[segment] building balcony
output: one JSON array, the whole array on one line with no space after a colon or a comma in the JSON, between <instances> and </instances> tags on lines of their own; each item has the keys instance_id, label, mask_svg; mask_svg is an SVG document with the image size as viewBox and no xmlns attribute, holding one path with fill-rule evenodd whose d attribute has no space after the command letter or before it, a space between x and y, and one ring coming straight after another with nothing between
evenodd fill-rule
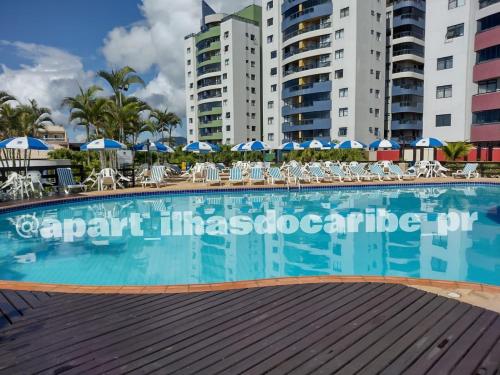
<instances>
[{"instance_id":1,"label":"building balcony","mask_svg":"<svg viewBox=\"0 0 500 375\"><path fill-rule=\"evenodd\" d=\"M423 113L423 103L413 103L397 102L393 102L391 106L392 113L402 113L406 112L415 113Z\"/></svg>"},{"instance_id":2,"label":"building balcony","mask_svg":"<svg viewBox=\"0 0 500 375\"><path fill-rule=\"evenodd\" d=\"M331 129L331 118L319 118L317 119L312 119L297 121L288 122L284 122L282 127L283 133L295 132L299 131L322 130L326 130Z\"/></svg>"},{"instance_id":3,"label":"building balcony","mask_svg":"<svg viewBox=\"0 0 500 375\"><path fill-rule=\"evenodd\" d=\"M473 81L476 82L500 77L500 58L480 63L475 65L473 69Z\"/></svg>"},{"instance_id":4,"label":"building balcony","mask_svg":"<svg viewBox=\"0 0 500 375\"><path fill-rule=\"evenodd\" d=\"M425 12L426 10L426 5L425 1L419 0L397 0L393 1L393 9L394 11L402 8L409 7L413 7Z\"/></svg>"},{"instance_id":5,"label":"building balcony","mask_svg":"<svg viewBox=\"0 0 500 375\"><path fill-rule=\"evenodd\" d=\"M217 50L220 50L221 46L221 43L219 42L212 42L209 46L201 50L197 51L197 56L199 56L205 53Z\"/></svg>"},{"instance_id":6,"label":"building balcony","mask_svg":"<svg viewBox=\"0 0 500 375\"><path fill-rule=\"evenodd\" d=\"M423 96L423 87L421 86L407 87L396 86L392 86L392 96L409 95Z\"/></svg>"},{"instance_id":7,"label":"building balcony","mask_svg":"<svg viewBox=\"0 0 500 375\"><path fill-rule=\"evenodd\" d=\"M391 130L422 130L423 128L423 121L421 120L393 120L391 123Z\"/></svg>"},{"instance_id":8,"label":"building balcony","mask_svg":"<svg viewBox=\"0 0 500 375\"><path fill-rule=\"evenodd\" d=\"M205 122L200 122L199 127L201 129L218 127L222 127L222 119L218 120L216 120Z\"/></svg>"},{"instance_id":9,"label":"building balcony","mask_svg":"<svg viewBox=\"0 0 500 375\"><path fill-rule=\"evenodd\" d=\"M216 132L212 133L205 135L200 134L199 139L201 141L213 141L222 140L223 134L222 132Z\"/></svg>"},{"instance_id":10,"label":"building balcony","mask_svg":"<svg viewBox=\"0 0 500 375\"><path fill-rule=\"evenodd\" d=\"M419 27L423 29L425 29L425 19L420 17L415 17L414 15L402 14L403 15L394 16L393 19L393 28L394 28L405 25L414 25Z\"/></svg>"},{"instance_id":11,"label":"building balcony","mask_svg":"<svg viewBox=\"0 0 500 375\"><path fill-rule=\"evenodd\" d=\"M491 124L472 124L471 131L471 142L500 142L500 123L493 123Z\"/></svg>"},{"instance_id":12,"label":"building balcony","mask_svg":"<svg viewBox=\"0 0 500 375\"><path fill-rule=\"evenodd\" d=\"M485 30L476 34L475 41L474 50L477 51L494 46L500 44L500 25L489 29Z\"/></svg>"},{"instance_id":13,"label":"building balcony","mask_svg":"<svg viewBox=\"0 0 500 375\"><path fill-rule=\"evenodd\" d=\"M198 116L200 117L202 116L217 115L221 115L222 113L222 107L215 107L211 109L212 110L198 112Z\"/></svg>"},{"instance_id":14,"label":"building balcony","mask_svg":"<svg viewBox=\"0 0 500 375\"><path fill-rule=\"evenodd\" d=\"M212 38L218 36L220 36L220 26L213 26L207 31L196 35L195 40L196 44L197 44L207 39Z\"/></svg>"},{"instance_id":15,"label":"building balcony","mask_svg":"<svg viewBox=\"0 0 500 375\"><path fill-rule=\"evenodd\" d=\"M281 7L281 13L283 14L293 7L305 2L309 0L284 0L284 1Z\"/></svg>"},{"instance_id":16,"label":"building balcony","mask_svg":"<svg viewBox=\"0 0 500 375\"><path fill-rule=\"evenodd\" d=\"M283 37L283 41L285 42L290 39L299 35L300 35L318 30L330 28L332 26L331 22L324 22L322 23L321 23L310 25L304 28L299 30L295 30L284 35Z\"/></svg>"},{"instance_id":17,"label":"building balcony","mask_svg":"<svg viewBox=\"0 0 500 375\"><path fill-rule=\"evenodd\" d=\"M292 26L305 21L316 18L328 16L332 14L333 10L333 5L331 1L330 1L304 9L289 16L283 19L282 24L282 30L285 30Z\"/></svg>"},{"instance_id":18,"label":"building balcony","mask_svg":"<svg viewBox=\"0 0 500 375\"><path fill-rule=\"evenodd\" d=\"M282 116L288 116L296 114L314 112L318 112L331 111L332 107L332 100L323 100L321 101L315 101L311 103L300 105L302 106L284 106L282 109Z\"/></svg>"},{"instance_id":19,"label":"building balcony","mask_svg":"<svg viewBox=\"0 0 500 375\"><path fill-rule=\"evenodd\" d=\"M321 82L317 82L309 84L299 85L288 88L283 89L282 94L282 99L286 99L294 97L325 92L331 92L332 88L332 81L323 81Z\"/></svg>"},{"instance_id":20,"label":"building balcony","mask_svg":"<svg viewBox=\"0 0 500 375\"><path fill-rule=\"evenodd\" d=\"M283 54L283 59L287 59L293 56L306 52L324 48L328 48L331 47L331 42L324 42L322 43L314 43L302 48L297 48L293 49L288 52Z\"/></svg>"},{"instance_id":21,"label":"building balcony","mask_svg":"<svg viewBox=\"0 0 500 375\"><path fill-rule=\"evenodd\" d=\"M323 62L318 62L312 63L302 66L295 66L288 69L283 72L284 77L285 77L292 74L306 71L316 69L323 68L331 66L331 61L321 61Z\"/></svg>"},{"instance_id":22,"label":"building balcony","mask_svg":"<svg viewBox=\"0 0 500 375\"><path fill-rule=\"evenodd\" d=\"M500 89L499 91L481 94L474 95L472 98L472 112L487 111L487 110L500 109Z\"/></svg>"},{"instance_id":23,"label":"building balcony","mask_svg":"<svg viewBox=\"0 0 500 375\"><path fill-rule=\"evenodd\" d=\"M221 56L219 55L214 55L216 56L212 56L211 58L201 62L197 63L197 68L200 68L208 65L215 64L220 64L221 62Z\"/></svg>"}]
</instances>

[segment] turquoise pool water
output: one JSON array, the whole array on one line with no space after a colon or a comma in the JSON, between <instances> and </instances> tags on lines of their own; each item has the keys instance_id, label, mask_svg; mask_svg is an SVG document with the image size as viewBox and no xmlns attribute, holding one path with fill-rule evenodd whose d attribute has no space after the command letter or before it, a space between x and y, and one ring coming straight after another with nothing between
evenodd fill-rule
<instances>
[{"instance_id":1,"label":"turquoise pool water","mask_svg":"<svg viewBox=\"0 0 500 375\"><path fill-rule=\"evenodd\" d=\"M20 281L90 285L160 285L222 282L293 276L332 275L379 275L475 282L500 285L500 186L484 185L444 185L428 187L392 187L388 188L257 191L142 196L48 206L0 214L0 279ZM464 227L464 221L454 231L451 215L445 223L442 215L450 213L471 214L470 228ZM351 215L365 218L356 228L346 219ZM389 219L389 213L398 219L396 230ZM412 212L411 219L403 216Z\"/></svg>"}]
</instances>

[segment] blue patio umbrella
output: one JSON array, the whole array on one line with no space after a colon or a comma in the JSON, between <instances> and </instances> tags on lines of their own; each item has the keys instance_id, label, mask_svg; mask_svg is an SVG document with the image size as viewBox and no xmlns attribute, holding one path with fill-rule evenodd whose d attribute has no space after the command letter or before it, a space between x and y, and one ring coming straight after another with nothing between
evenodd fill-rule
<instances>
[{"instance_id":1,"label":"blue patio umbrella","mask_svg":"<svg viewBox=\"0 0 500 375\"><path fill-rule=\"evenodd\" d=\"M13 138L9 138L5 140L0 142L0 149L6 149L27 150L33 150L46 151L51 149L51 146L44 142L43 140L31 137L17 137Z\"/></svg>"},{"instance_id":2,"label":"blue patio umbrella","mask_svg":"<svg viewBox=\"0 0 500 375\"><path fill-rule=\"evenodd\" d=\"M85 144L80 147L80 151L90 151L94 150L95 151L118 150L123 150L127 149L127 146L117 141L111 139L107 139L103 138L104 139L98 139L91 142Z\"/></svg>"},{"instance_id":3,"label":"blue patio umbrella","mask_svg":"<svg viewBox=\"0 0 500 375\"><path fill-rule=\"evenodd\" d=\"M410 144L413 147L422 147L435 148L442 147L447 145L447 143L436 138L422 138L415 141Z\"/></svg>"},{"instance_id":4,"label":"blue patio umbrella","mask_svg":"<svg viewBox=\"0 0 500 375\"><path fill-rule=\"evenodd\" d=\"M309 149L322 150L329 149L331 148L328 142L325 142L317 140L314 139L314 140L307 141L300 144L300 147L304 149Z\"/></svg>"},{"instance_id":5,"label":"blue patio umbrella","mask_svg":"<svg viewBox=\"0 0 500 375\"><path fill-rule=\"evenodd\" d=\"M140 152L154 151L162 153L174 153L175 151L170 147L160 142L154 142L149 144L149 150L148 148L148 144L149 143L145 142L144 143L138 144L133 147L133 150Z\"/></svg>"},{"instance_id":6,"label":"blue patio umbrella","mask_svg":"<svg viewBox=\"0 0 500 375\"><path fill-rule=\"evenodd\" d=\"M271 147L267 144L261 141L253 141L247 143L243 146L243 150L246 151L266 151L271 149Z\"/></svg>"},{"instance_id":7,"label":"blue patio umbrella","mask_svg":"<svg viewBox=\"0 0 500 375\"><path fill-rule=\"evenodd\" d=\"M283 144L278 148L278 149L282 151L290 151L303 150L303 149L299 143L293 142L288 142Z\"/></svg>"},{"instance_id":8,"label":"blue patio umbrella","mask_svg":"<svg viewBox=\"0 0 500 375\"><path fill-rule=\"evenodd\" d=\"M375 149L375 150L383 148L396 150L400 149L400 145L396 142L391 140L382 139L384 140L379 140L372 142L369 146L370 149Z\"/></svg>"},{"instance_id":9,"label":"blue patio umbrella","mask_svg":"<svg viewBox=\"0 0 500 375\"><path fill-rule=\"evenodd\" d=\"M186 152L201 153L206 153L217 152L218 146L214 145L204 142L195 142L185 146L182 150Z\"/></svg>"},{"instance_id":10,"label":"blue patio umbrella","mask_svg":"<svg viewBox=\"0 0 500 375\"><path fill-rule=\"evenodd\" d=\"M354 140L347 140L345 141L344 141L335 146L335 148L340 149L363 149L367 146L362 143Z\"/></svg>"},{"instance_id":11,"label":"blue patio umbrella","mask_svg":"<svg viewBox=\"0 0 500 375\"><path fill-rule=\"evenodd\" d=\"M222 150L220 146L218 144L208 143L212 148L213 150L213 152L220 152Z\"/></svg>"},{"instance_id":12,"label":"blue patio umbrella","mask_svg":"<svg viewBox=\"0 0 500 375\"><path fill-rule=\"evenodd\" d=\"M236 152L242 152L246 151L242 148L248 143L244 142L242 143L240 143L236 145L231 148L231 151Z\"/></svg>"}]
</instances>

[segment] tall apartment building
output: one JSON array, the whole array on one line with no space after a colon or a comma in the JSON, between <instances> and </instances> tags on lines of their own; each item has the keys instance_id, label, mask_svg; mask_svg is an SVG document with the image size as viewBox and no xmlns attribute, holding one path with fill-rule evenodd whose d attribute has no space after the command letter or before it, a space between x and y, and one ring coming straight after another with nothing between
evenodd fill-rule
<instances>
[{"instance_id":1,"label":"tall apartment building","mask_svg":"<svg viewBox=\"0 0 500 375\"><path fill-rule=\"evenodd\" d=\"M240 11L230 15L217 13L203 1L201 27L200 32L185 37L185 55L186 67L185 71L186 93L187 142L204 141L222 144L233 144L261 139L261 50L260 46L261 36L260 24L261 18L261 7L254 5L249 6Z\"/></svg>"},{"instance_id":2,"label":"tall apartment building","mask_svg":"<svg viewBox=\"0 0 500 375\"><path fill-rule=\"evenodd\" d=\"M263 77L263 139L275 147L289 140L301 141L315 138L326 141L352 139L369 142L381 136L384 128L385 40L385 1L379 0L263 0L262 31Z\"/></svg>"},{"instance_id":3,"label":"tall apartment building","mask_svg":"<svg viewBox=\"0 0 500 375\"><path fill-rule=\"evenodd\" d=\"M388 0L386 17L387 33L387 66L386 75L387 79L385 116L386 120L386 136L403 144L407 144L422 135L423 123L423 109L425 38L425 16L426 4L425 0Z\"/></svg>"},{"instance_id":4,"label":"tall apartment building","mask_svg":"<svg viewBox=\"0 0 500 375\"><path fill-rule=\"evenodd\" d=\"M427 2L426 11L427 18L426 29L425 77L424 92L424 136L434 136L450 141L468 141L492 143L500 143L500 96L499 92L500 64L500 0L433 0Z\"/></svg>"}]
</instances>

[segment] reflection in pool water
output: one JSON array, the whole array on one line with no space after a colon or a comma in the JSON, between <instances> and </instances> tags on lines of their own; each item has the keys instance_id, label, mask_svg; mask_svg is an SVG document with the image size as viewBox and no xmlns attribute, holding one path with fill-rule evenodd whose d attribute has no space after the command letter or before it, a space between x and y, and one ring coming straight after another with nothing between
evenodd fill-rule
<instances>
[{"instance_id":1,"label":"reflection in pool water","mask_svg":"<svg viewBox=\"0 0 500 375\"><path fill-rule=\"evenodd\" d=\"M161 285L220 282L291 276L334 275L379 275L477 282L500 285L500 231L498 201L500 187L488 185L456 185L429 187L395 187L379 189L360 189L285 191L256 191L140 197L59 205L0 215L0 279L21 281L92 285ZM391 233L325 233L308 234L304 232L238 235L160 236L161 217L175 211L191 211L202 218L218 215L228 218L243 214L254 218L273 209L279 215L295 215L299 217L309 214L325 217L333 211L345 214L353 210L362 211L368 208L383 208L399 216L409 212L429 213L429 223L422 223L422 230L410 233L399 230ZM151 218L143 222L144 237L135 237L125 229L123 236L96 241L88 237L78 238L73 242L65 242L60 239L23 238L18 235L15 225L19 217L26 214L33 215L39 220L54 218L59 220L79 218L88 221L94 218L128 218L133 212ZM435 214L449 211L478 212L478 219L474 224L473 231L454 231L445 236L437 235L435 229Z\"/></svg>"}]
</instances>

